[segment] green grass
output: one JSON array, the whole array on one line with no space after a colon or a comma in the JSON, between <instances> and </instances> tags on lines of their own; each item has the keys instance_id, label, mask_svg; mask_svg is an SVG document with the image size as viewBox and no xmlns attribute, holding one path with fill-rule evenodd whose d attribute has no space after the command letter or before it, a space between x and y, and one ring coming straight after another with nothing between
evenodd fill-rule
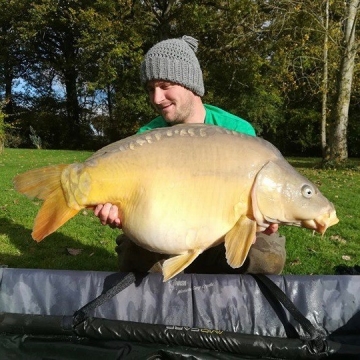
<instances>
[{"instance_id":1,"label":"green grass","mask_svg":"<svg viewBox=\"0 0 360 360\"><path fill-rule=\"evenodd\" d=\"M0 200L0 264L18 268L34 268L105 271L116 271L117 259L114 249L116 237L120 232L107 226L102 226L91 210L82 211L75 217L62 226L59 230L40 243L36 243L31 237L33 222L41 204L39 200L30 200L13 189L12 180L15 175L30 169L54 164L67 163L82 161L92 154L88 152L24 149L6 149L0 156L0 185L2 190ZM81 252L77 255L69 255L69 249L75 249Z\"/></svg>"},{"instance_id":2,"label":"green grass","mask_svg":"<svg viewBox=\"0 0 360 360\"><path fill-rule=\"evenodd\" d=\"M31 231L34 219L40 207L40 201L30 200L13 189L12 180L15 175L30 169L53 164L81 161L90 156L90 152L22 149L6 149L0 156L0 185L2 189L0 199L0 264L18 268L33 268L108 271L116 271L117 259L114 249L116 237L120 231L102 225L90 210L81 212L44 241L37 243L31 239ZM315 167L320 159L308 158L292 158L288 161L301 173L316 183L325 196L335 204L340 223L330 228L323 237L309 230L287 226L281 227L280 233L286 236L287 262L284 273L289 274L332 274L334 266L341 264L352 266L360 263L360 243L357 232L360 227L360 180L359 161L352 160L354 166L349 170L320 170ZM80 250L78 255L69 254L69 249Z\"/></svg>"}]
</instances>

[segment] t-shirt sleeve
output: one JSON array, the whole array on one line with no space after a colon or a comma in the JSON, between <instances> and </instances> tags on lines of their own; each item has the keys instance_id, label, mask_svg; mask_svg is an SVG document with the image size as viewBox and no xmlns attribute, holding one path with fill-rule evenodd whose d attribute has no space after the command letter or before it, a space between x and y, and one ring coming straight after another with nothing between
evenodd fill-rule
<instances>
[{"instance_id":1,"label":"t-shirt sleeve","mask_svg":"<svg viewBox=\"0 0 360 360\"><path fill-rule=\"evenodd\" d=\"M220 108L216 107L212 105L205 104L206 114L205 123L220 126L225 128L229 130L235 131L249 135L256 136L255 128L247 121L239 117Z\"/></svg>"},{"instance_id":2,"label":"t-shirt sleeve","mask_svg":"<svg viewBox=\"0 0 360 360\"><path fill-rule=\"evenodd\" d=\"M158 128L167 127L168 125L163 118L159 116L151 121L147 124L141 127L137 132L139 134L143 133L150 130Z\"/></svg>"},{"instance_id":3,"label":"t-shirt sleeve","mask_svg":"<svg viewBox=\"0 0 360 360\"><path fill-rule=\"evenodd\" d=\"M256 136L256 134L255 130L251 124L245 120L241 119L240 118L237 122L235 130L236 131L247 134L248 135Z\"/></svg>"}]
</instances>

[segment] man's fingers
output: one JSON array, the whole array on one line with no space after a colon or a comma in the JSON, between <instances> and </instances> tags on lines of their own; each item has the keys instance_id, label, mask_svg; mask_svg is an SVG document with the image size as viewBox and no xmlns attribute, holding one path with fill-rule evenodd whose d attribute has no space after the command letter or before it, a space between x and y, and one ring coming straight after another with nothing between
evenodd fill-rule
<instances>
[{"instance_id":1,"label":"man's fingers","mask_svg":"<svg viewBox=\"0 0 360 360\"><path fill-rule=\"evenodd\" d=\"M115 205L111 205L110 210L109 208L108 218L108 222L109 220L112 224L117 218L118 220L119 215L118 214L118 207Z\"/></svg>"},{"instance_id":2,"label":"man's fingers","mask_svg":"<svg viewBox=\"0 0 360 360\"><path fill-rule=\"evenodd\" d=\"M95 216L96 216L98 217L100 212L103 207L103 204L99 204L95 207L94 212Z\"/></svg>"},{"instance_id":3,"label":"man's fingers","mask_svg":"<svg viewBox=\"0 0 360 360\"><path fill-rule=\"evenodd\" d=\"M271 223L273 224L270 224L268 228L263 231L264 234L270 235L276 232L277 230L278 232L279 225L275 223Z\"/></svg>"},{"instance_id":4,"label":"man's fingers","mask_svg":"<svg viewBox=\"0 0 360 360\"><path fill-rule=\"evenodd\" d=\"M99 204L95 207L94 211L95 217L96 215L99 219L102 225L110 225L110 227L115 228L121 228L121 220L119 217L119 210L117 206L110 203L106 203L104 204Z\"/></svg>"},{"instance_id":5,"label":"man's fingers","mask_svg":"<svg viewBox=\"0 0 360 360\"><path fill-rule=\"evenodd\" d=\"M108 219L112 205L113 204L107 203L105 204L103 204L100 208L99 205L98 205L95 210L97 210L98 208L100 209L97 214L94 212L96 216L98 216L100 220L100 222L104 225L109 224Z\"/></svg>"}]
</instances>

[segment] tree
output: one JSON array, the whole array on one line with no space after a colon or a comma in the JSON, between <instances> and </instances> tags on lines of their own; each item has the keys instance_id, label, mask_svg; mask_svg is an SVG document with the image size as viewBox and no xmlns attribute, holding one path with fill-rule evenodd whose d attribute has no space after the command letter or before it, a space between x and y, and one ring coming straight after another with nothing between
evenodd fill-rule
<instances>
[{"instance_id":1,"label":"tree","mask_svg":"<svg viewBox=\"0 0 360 360\"><path fill-rule=\"evenodd\" d=\"M6 133L5 129L6 125L4 119L5 119L5 115L1 109L0 110L0 155L3 151L5 142Z\"/></svg>"},{"instance_id":2,"label":"tree","mask_svg":"<svg viewBox=\"0 0 360 360\"><path fill-rule=\"evenodd\" d=\"M316 2L309 0L245 0L241 1L173 0L32 0L0 1L3 11L0 15L0 40L3 50L0 56L0 90L4 98L10 99L6 112L15 112L20 135L24 139L21 146L28 146L30 125L39 134L45 147L68 148L93 148L131 134L155 115L148 103L147 96L139 81L139 68L145 52L156 42L165 38L191 35L199 40L198 57L203 70L206 91L204 101L213 103L250 121L257 128L257 133L271 141L287 154L319 154L335 136L328 136L327 118L330 113L334 130L336 122L335 104L340 92L336 90L340 83L335 81L342 53L339 48L342 31L339 24L345 24L342 3L331 0ZM360 87L353 81L351 129L351 147L358 143L360 129L355 122L358 117L356 108L360 98ZM21 96L14 97L14 83L21 82Z\"/></svg>"},{"instance_id":3,"label":"tree","mask_svg":"<svg viewBox=\"0 0 360 360\"><path fill-rule=\"evenodd\" d=\"M324 32L323 53L323 74L322 85L323 83L322 90L322 103L321 126L321 141L322 155L323 159L327 160L329 156L329 148L327 142L327 106L328 84L328 54L329 32L329 0L325 0L325 16L323 21L325 34Z\"/></svg>"},{"instance_id":4,"label":"tree","mask_svg":"<svg viewBox=\"0 0 360 360\"><path fill-rule=\"evenodd\" d=\"M147 116L145 116L149 111L144 90L141 86L139 76L139 67L143 57L146 40L149 36L150 19L153 15L142 2L122 0L118 1L109 0L94 2L92 7L83 10L81 16L83 27L82 36L79 44L83 50L86 67L86 71L83 75L88 93L92 92L97 99L101 99L98 109L90 115L91 124L106 142L114 141L134 133Z\"/></svg>"},{"instance_id":5,"label":"tree","mask_svg":"<svg viewBox=\"0 0 360 360\"><path fill-rule=\"evenodd\" d=\"M354 75L355 59L359 48L359 44L356 40L356 26L358 17L360 0L350 0L345 3L345 11L346 17L344 21L342 48L342 54L337 84L337 93L335 107L333 113L333 120L331 133L330 156L330 160L338 162L348 159L347 134L349 108L353 77Z\"/></svg>"},{"instance_id":6,"label":"tree","mask_svg":"<svg viewBox=\"0 0 360 360\"><path fill-rule=\"evenodd\" d=\"M78 146L85 138L89 133L86 125L82 127L81 118L81 109L79 105L79 83L82 69L84 65L82 60L81 49L78 44L81 33L82 24L79 20L79 16L82 6L88 6L87 2L80 2L73 0L69 1L63 0L58 1L52 0L45 1L36 1L32 3L31 15L27 24L29 44L32 48L33 59L33 63L44 75L54 69L58 79L65 86L66 104L66 112L68 120L68 125L67 130L64 135L68 140L70 147Z\"/></svg>"},{"instance_id":7,"label":"tree","mask_svg":"<svg viewBox=\"0 0 360 360\"><path fill-rule=\"evenodd\" d=\"M13 95L14 80L15 80L21 77L26 73L28 66L28 62L24 50L24 46L21 35L21 23L22 19L27 17L29 6L29 0L9 1L0 0L0 6L2 10L0 14L0 47L2 50L0 54L0 89L2 88L4 96L3 108L5 113L7 116L7 122L11 122L14 121L15 106Z\"/></svg>"}]
</instances>

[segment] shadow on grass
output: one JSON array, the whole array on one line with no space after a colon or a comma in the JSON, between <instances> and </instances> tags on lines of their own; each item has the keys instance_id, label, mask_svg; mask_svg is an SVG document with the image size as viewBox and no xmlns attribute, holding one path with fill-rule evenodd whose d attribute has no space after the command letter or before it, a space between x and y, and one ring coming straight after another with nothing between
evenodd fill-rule
<instances>
[{"instance_id":1,"label":"shadow on grass","mask_svg":"<svg viewBox=\"0 0 360 360\"><path fill-rule=\"evenodd\" d=\"M0 227L1 233L7 236L9 240L9 244L2 244L0 252L0 265L4 265L14 268L36 268L53 269L76 270L113 271L117 271L117 260L115 251L111 252L101 246L87 245L78 241L59 232L51 235L43 241L38 243L32 239L31 234L32 231L19 224L13 222L4 217L0 219ZM114 248L115 246L115 237L114 239ZM71 255L72 252L77 255Z\"/></svg>"},{"instance_id":2,"label":"shadow on grass","mask_svg":"<svg viewBox=\"0 0 360 360\"><path fill-rule=\"evenodd\" d=\"M304 168L308 169L319 168L321 165L321 159L313 158L287 158L288 161L293 167L298 168Z\"/></svg>"}]
</instances>

